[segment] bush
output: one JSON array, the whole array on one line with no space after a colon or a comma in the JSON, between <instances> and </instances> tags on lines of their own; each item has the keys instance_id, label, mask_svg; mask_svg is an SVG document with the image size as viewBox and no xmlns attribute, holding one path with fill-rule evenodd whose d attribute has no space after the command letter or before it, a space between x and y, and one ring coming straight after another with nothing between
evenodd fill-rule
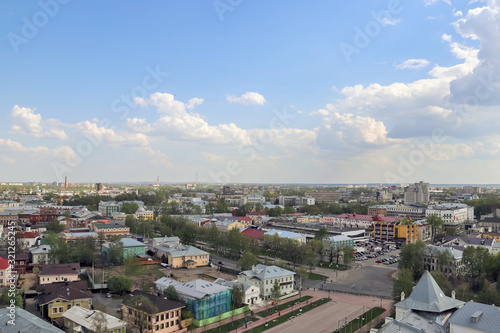
<instances>
[{"instance_id":1,"label":"bush","mask_svg":"<svg viewBox=\"0 0 500 333\"><path fill-rule=\"evenodd\" d=\"M111 291L118 292L130 291L131 289L131 280L129 277L122 275L117 275L109 278L107 286Z\"/></svg>"}]
</instances>

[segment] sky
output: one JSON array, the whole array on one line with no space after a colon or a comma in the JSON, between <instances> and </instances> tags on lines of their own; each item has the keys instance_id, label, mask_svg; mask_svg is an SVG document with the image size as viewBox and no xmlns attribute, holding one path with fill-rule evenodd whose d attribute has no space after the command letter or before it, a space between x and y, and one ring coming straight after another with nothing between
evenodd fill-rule
<instances>
[{"instance_id":1,"label":"sky","mask_svg":"<svg viewBox=\"0 0 500 333\"><path fill-rule=\"evenodd\" d=\"M186 0L138 1L5 0L0 3L0 182L24 181L61 182L66 176L70 182L156 182L158 175L161 182L254 183L412 183L416 182L485 184L500 183L500 143L498 106L500 95L500 0L472 1L435 0L343 1Z\"/></svg>"}]
</instances>

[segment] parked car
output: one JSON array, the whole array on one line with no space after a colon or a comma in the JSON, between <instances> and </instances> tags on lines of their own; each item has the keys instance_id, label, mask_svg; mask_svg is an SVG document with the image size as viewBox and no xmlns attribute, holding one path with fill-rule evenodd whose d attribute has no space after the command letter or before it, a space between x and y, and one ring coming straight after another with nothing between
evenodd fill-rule
<instances>
[{"instance_id":1,"label":"parked car","mask_svg":"<svg viewBox=\"0 0 500 333\"><path fill-rule=\"evenodd\" d=\"M224 265L224 262L222 261L218 261L219 266L220 265Z\"/></svg>"}]
</instances>

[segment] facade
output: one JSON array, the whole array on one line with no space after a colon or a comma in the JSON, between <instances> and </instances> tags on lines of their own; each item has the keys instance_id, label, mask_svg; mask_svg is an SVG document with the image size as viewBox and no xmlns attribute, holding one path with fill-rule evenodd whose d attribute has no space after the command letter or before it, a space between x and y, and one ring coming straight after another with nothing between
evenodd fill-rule
<instances>
[{"instance_id":1,"label":"facade","mask_svg":"<svg viewBox=\"0 0 500 333\"><path fill-rule=\"evenodd\" d=\"M460 225L468 221L474 221L474 207L468 206L466 204L456 203L444 203L446 204L441 204L429 206L426 211L426 216L435 215L440 216L443 220L446 225Z\"/></svg>"},{"instance_id":2,"label":"facade","mask_svg":"<svg viewBox=\"0 0 500 333\"><path fill-rule=\"evenodd\" d=\"M421 181L409 186L404 189L404 200L405 204L428 204L430 199L429 192L430 188L429 183L425 183Z\"/></svg>"},{"instance_id":3,"label":"facade","mask_svg":"<svg viewBox=\"0 0 500 333\"><path fill-rule=\"evenodd\" d=\"M326 214L321 216L321 220L320 223L332 226L334 226L335 222L335 217L339 215L337 214Z\"/></svg>"},{"instance_id":4,"label":"facade","mask_svg":"<svg viewBox=\"0 0 500 333\"><path fill-rule=\"evenodd\" d=\"M190 269L195 268L201 266L205 266L209 265L209 253L195 247L191 246L187 246L180 244L176 244L168 243L170 244L165 244L154 247L155 255L158 259L164 256L167 258L167 263L173 268L186 268Z\"/></svg>"},{"instance_id":5,"label":"facade","mask_svg":"<svg viewBox=\"0 0 500 333\"><path fill-rule=\"evenodd\" d=\"M500 232L500 217L493 217L489 218L485 218L480 221L479 220L478 226L481 227L487 228L490 232Z\"/></svg>"},{"instance_id":6,"label":"facade","mask_svg":"<svg viewBox=\"0 0 500 333\"><path fill-rule=\"evenodd\" d=\"M128 298L123 301L122 306L123 320L127 322L130 326L136 330L138 330L137 322L141 320L138 318L145 318L145 327L142 333L179 333L188 331L182 324L181 317L181 309L185 307L182 303L172 301L159 296L148 294L138 290L135 290L130 294ZM139 297L142 296L146 298L158 309L156 313L149 313L147 308L134 302L134 297Z\"/></svg>"},{"instance_id":7,"label":"facade","mask_svg":"<svg viewBox=\"0 0 500 333\"><path fill-rule=\"evenodd\" d=\"M254 285L260 288L260 297L263 299L268 299L272 296L272 291L275 281L279 282L281 294L285 295L291 293L294 288L294 272L275 266L268 266L260 264L252 267L252 270L243 271L238 276L238 282L245 284Z\"/></svg>"},{"instance_id":8,"label":"facade","mask_svg":"<svg viewBox=\"0 0 500 333\"><path fill-rule=\"evenodd\" d=\"M368 209L368 215L376 215L392 217L397 217L402 218L407 217L412 219L417 220L425 218L426 214L426 207L419 205L411 205L380 205L370 206Z\"/></svg>"},{"instance_id":9,"label":"facade","mask_svg":"<svg viewBox=\"0 0 500 333\"><path fill-rule=\"evenodd\" d=\"M180 298L187 303L186 307L193 315L196 320L200 320L214 317L220 314L225 313L231 310L231 288L222 285L216 284L200 279L183 283L175 280L164 277L156 281L155 280L156 289L161 293L170 286L174 286Z\"/></svg>"},{"instance_id":10,"label":"facade","mask_svg":"<svg viewBox=\"0 0 500 333\"><path fill-rule=\"evenodd\" d=\"M6 287L10 285L11 280L8 280L11 275L11 267L8 259L2 258L0 256L0 287Z\"/></svg>"},{"instance_id":11,"label":"facade","mask_svg":"<svg viewBox=\"0 0 500 333\"><path fill-rule=\"evenodd\" d=\"M426 249L425 249L423 261L424 261L424 268L429 271L439 271L443 273L447 276L452 275L456 277L464 272L464 266L462 262L462 257L463 251L454 248L430 245L427 245ZM440 263L441 259L449 260L449 262L441 262ZM447 252L447 254L443 255L444 252Z\"/></svg>"},{"instance_id":12,"label":"facade","mask_svg":"<svg viewBox=\"0 0 500 333\"><path fill-rule=\"evenodd\" d=\"M16 233L16 238L18 241L20 246L24 247L25 249L29 249L35 245L36 241L40 236L41 235L37 232L27 231L21 231Z\"/></svg>"},{"instance_id":13,"label":"facade","mask_svg":"<svg viewBox=\"0 0 500 333\"><path fill-rule=\"evenodd\" d=\"M243 284L238 282L237 280L231 281L227 281L223 279L219 278L214 281L215 284L217 284L228 287L232 289L236 285L243 289L244 292L243 303L249 305L255 305L259 304L261 300L260 297L260 288L254 285Z\"/></svg>"},{"instance_id":14,"label":"facade","mask_svg":"<svg viewBox=\"0 0 500 333\"><path fill-rule=\"evenodd\" d=\"M15 325L9 325L8 322L12 320L10 314L10 310L8 307L0 309L0 332L5 333L20 333L18 332L27 333L64 333L64 331L47 322L40 318L21 308L16 307L15 314Z\"/></svg>"},{"instance_id":15,"label":"facade","mask_svg":"<svg viewBox=\"0 0 500 333\"><path fill-rule=\"evenodd\" d=\"M308 216L301 216L296 218L296 222L299 223L319 223L322 221L322 217L320 216L312 216L306 215Z\"/></svg>"},{"instance_id":16,"label":"facade","mask_svg":"<svg viewBox=\"0 0 500 333\"><path fill-rule=\"evenodd\" d=\"M113 213L120 212L121 210L121 206L118 202L112 201L100 201L98 205L98 211L104 216L106 216L111 217Z\"/></svg>"},{"instance_id":17,"label":"facade","mask_svg":"<svg viewBox=\"0 0 500 333\"><path fill-rule=\"evenodd\" d=\"M327 243L331 246L337 248L341 248L339 247L346 246L353 247L354 243L353 239L347 236L343 235L338 235L336 236L332 236L326 239L325 242Z\"/></svg>"},{"instance_id":18,"label":"facade","mask_svg":"<svg viewBox=\"0 0 500 333\"><path fill-rule=\"evenodd\" d=\"M137 219L152 220L154 219L154 212L149 210L145 210L145 209L141 207L135 212L135 216Z\"/></svg>"},{"instance_id":19,"label":"facade","mask_svg":"<svg viewBox=\"0 0 500 333\"><path fill-rule=\"evenodd\" d=\"M307 205L314 205L316 200L313 197L309 196L302 197L296 196L279 196L278 199L279 205L286 206Z\"/></svg>"},{"instance_id":20,"label":"facade","mask_svg":"<svg viewBox=\"0 0 500 333\"><path fill-rule=\"evenodd\" d=\"M241 199L243 205L248 203L255 204L264 204L265 202L265 197L261 195L243 195Z\"/></svg>"},{"instance_id":21,"label":"facade","mask_svg":"<svg viewBox=\"0 0 500 333\"><path fill-rule=\"evenodd\" d=\"M131 238L123 238L119 241L123 244L124 251L123 258L136 257L134 256L142 255L146 253L146 244L143 243ZM105 243L103 244L102 245L102 251L104 254L108 255L109 250L111 243Z\"/></svg>"},{"instance_id":22,"label":"facade","mask_svg":"<svg viewBox=\"0 0 500 333\"><path fill-rule=\"evenodd\" d=\"M78 281L76 282L62 282L45 285L37 285L37 291L41 293L35 297L35 303L42 316L53 322L57 322L60 327L62 327L64 321L62 317L65 312L73 307L77 306L82 307L90 310L92 306L92 292L87 289L87 281Z\"/></svg>"},{"instance_id":23,"label":"facade","mask_svg":"<svg viewBox=\"0 0 500 333\"><path fill-rule=\"evenodd\" d=\"M342 197L340 192L336 191L307 191L309 192L305 192L305 196L308 197L314 198L315 202L317 203L322 202L333 203L338 202L341 198Z\"/></svg>"},{"instance_id":24,"label":"facade","mask_svg":"<svg viewBox=\"0 0 500 333\"><path fill-rule=\"evenodd\" d=\"M66 264L60 264L42 265L38 273L38 281L41 285L55 283L66 281L68 282L79 281L80 267L80 263L70 263Z\"/></svg>"},{"instance_id":25,"label":"facade","mask_svg":"<svg viewBox=\"0 0 500 333\"><path fill-rule=\"evenodd\" d=\"M118 235L122 236L126 236L130 235L130 229L131 228L116 224L114 225L102 223L96 223L94 224L93 225L93 231L99 234L99 233L103 233L105 236Z\"/></svg>"},{"instance_id":26,"label":"facade","mask_svg":"<svg viewBox=\"0 0 500 333\"><path fill-rule=\"evenodd\" d=\"M382 220L374 222L374 239L378 241L398 241L406 243L413 243L418 241L418 224L403 224L399 222L388 223L388 222Z\"/></svg>"},{"instance_id":27,"label":"facade","mask_svg":"<svg viewBox=\"0 0 500 333\"><path fill-rule=\"evenodd\" d=\"M51 245L39 245L29 249L29 250L31 257L31 261L33 265L41 265L48 264L49 262L49 254L51 249Z\"/></svg>"},{"instance_id":28,"label":"facade","mask_svg":"<svg viewBox=\"0 0 500 333\"><path fill-rule=\"evenodd\" d=\"M120 320L115 317L102 312L98 310L91 310L78 306L74 306L63 313L64 323L64 327L77 332L82 332L95 333L98 328L107 330L105 332L116 333L126 333L127 322ZM105 327L98 327L100 319L104 322Z\"/></svg>"},{"instance_id":29,"label":"facade","mask_svg":"<svg viewBox=\"0 0 500 333\"><path fill-rule=\"evenodd\" d=\"M392 223L397 221L398 219L394 217L383 217L376 215L375 216L367 215L355 214L357 213L349 214L345 213L339 215L335 217L335 226L342 228L365 228L372 229L374 222L379 221L384 221L388 223Z\"/></svg>"}]
</instances>

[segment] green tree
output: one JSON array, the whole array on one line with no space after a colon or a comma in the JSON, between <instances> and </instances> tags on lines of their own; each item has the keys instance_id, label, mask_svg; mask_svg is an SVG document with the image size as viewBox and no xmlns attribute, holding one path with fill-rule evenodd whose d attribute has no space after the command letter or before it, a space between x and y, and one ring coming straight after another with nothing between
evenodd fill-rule
<instances>
[{"instance_id":1,"label":"green tree","mask_svg":"<svg viewBox=\"0 0 500 333\"><path fill-rule=\"evenodd\" d=\"M23 303L22 296L18 294L16 289L16 292L12 292L7 289L1 294L0 298L0 302L5 305L10 305L11 303L11 299L14 299L14 305L18 307L23 308Z\"/></svg>"},{"instance_id":2,"label":"green tree","mask_svg":"<svg viewBox=\"0 0 500 333\"><path fill-rule=\"evenodd\" d=\"M431 215L426 218L427 222L431 225L431 230L433 243L437 240L438 236L442 234L444 223L443 219L439 216L434 214L432 215Z\"/></svg>"},{"instance_id":3,"label":"green tree","mask_svg":"<svg viewBox=\"0 0 500 333\"><path fill-rule=\"evenodd\" d=\"M469 278L470 288L477 288L485 273L486 263L488 262L490 254L486 248L480 247L474 247L470 246L466 247L462 255L462 261L464 265L464 271L465 275Z\"/></svg>"},{"instance_id":4,"label":"green tree","mask_svg":"<svg viewBox=\"0 0 500 333\"><path fill-rule=\"evenodd\" d=\"M124 202L122 205L122 212L124 212L126 214L133 214L139 209L139 205L137 203L133 202Z\"/></svg>"},{"instance_id":5,"label":"green tree","mask_svg":"<svg viewBox=\"0 0 500 333\"><path fill-rule=\"evenodd\" d=\"M56 233L56 234L61 232L64 231L65 227L65 225L61 224L59 220L57 218L53 218L49 223L47 227L47 231Z\"/></svg>"},{"instance_id":6,"label":"green tree","mask_svg":"<svg viewBox=\"0 0 500 333\"><path fill-rule=\"evenodd\" d=\"M235 309L240 308L243 303L244 299L244 295L245 295L243 286L239 284L234 284L232 288L231 300L232 308Z\"/></svg>"},{"instance_id":7,"label":"green tree","mask_svg":"<svg viewBox=\"0 0 500 333\"><path fill-rule=\"evenodd\" d=\"M466 302L470 301L474 299L474 294L472 290L470 289L469 284L470 283L461 283L456 289L456 298L462 301Z\"/></svg>"},{"instance_id":8,"label":"green tree","mask_svg":"<svg viewBox=\"0 0 500 333\"><path fill-rule=\"evenodd\" d=\"M342 246L343 260L343 264L346 265L347 265L353 261L354 259L353 247L345 244Z\"/></svg>"},{"instance_id":9,"label":"green tree","mask_svg":"<svg viewBox=\"0 0 500 333\"><path fill-rule=\"evenodd\" d=\"M424 272L424 264L423 259L426 248L426 244L423 242L417 242L404 245L401 250L401 260L399 260L398 265L398 269L408 269L412 272L414 280L418 281Z\"/></svg>"},{"instance_id":10,"label":"green tree","mask_svg":"<svg viewBox=\"0 0 500 333\"><path fill-rule=\"evenodd\" d=\"M499 300L499 294L495 286L492 285L489 281L485 280L484 280L482 288L478 294L478 302L491 305L494 304L498 304Z\"/></svg>"},{"instance_id":11,"label":"green tree","mask_svg":"<svg viewBox=\"0 0 500 333\"><path fill-rule=\"evenodd\" d=\"M108 287L111 291L118 292L122 293L123 292L132 290L131 289L131 278L127 276L123 275L116 275L109 278L107 283Z\"/></svg>"},{"instance_id":12,"label":"green tree","mask_svg":"<svg viewBox=\"0 0 500 333\"><path fill-rule=\"evenodd\" d=\"M248 251L242 255L242 256L240 260L240 265L242 270L248 270L252 268L252 266L254 266L258 264L258 260L257 256L252 253Z\"/></svg>"},{"instance_id":13,"label":"green tree","mask_svg":"<svg viewBox=\"0 0 500 333\"><path fill-rule=\"evenodd\" d=\"M408 297L411 293L413 289L414 283L413 276L413 272L409 269L404 268L400 268L398 271L397 277L394 281L393 288L393 300L398 303L401 299L401 293L404 292L405 297Z\"/></svg>"},{"instance_id":14,"label":"green tree","mask_svg":"<svg viewBox=\"0 0 500 333\"><path fill-rule=\"evenodd\" d=\"M315 233L315 237L314 237L316 240L323 241L327 238L328 238L328 229L325 227L320 227L320 229Z\"/></svg>"},{"instance_id":15,"label":"green tree","mask_svg":"<svg viewBox=\"0 0 500 333\"><path fill-rule=\"evenodd\" d=\"M176 289L173 285L171 285L164 289L163 293L167 298L168 299L174 301L178 301L179 299L178 293Z\"/></svg>"},{"instance_id":16,"label":"green tree","mask_svg":"<svg viewBox=\"0 0 500 333\"><path fill-rule=\"evenodd\" d=\"M122 242L118 241L119 242L110 243L109 248L107 253L107 257L108 261L114 264L119 264L123 262L124 258L124 246Z\"/></svg>"},{"instance_id":17,"label":"green tree","mask_svg":"<svg viewBox=\"0 0 500 333\"><path fill-rule=\"evenodd\" d=\"M126 216L125 221L125 226L129 228L130 228L131 233L136 233L137 231L137 219L134 217L135 216L130 214Z\"/></svg>"},{"instance_id":18,"label":"green tree","mask_svg":"<svg viewBox=\"0 0 500 333\"><path fill-rule=\"evenodd\" d=\"M271 296L274 301L275 308L277 306L280 298L281 298L282 294L281 295L280 285L277 279L274 282L271 294Z\"/></svg>"}]
</instances>

